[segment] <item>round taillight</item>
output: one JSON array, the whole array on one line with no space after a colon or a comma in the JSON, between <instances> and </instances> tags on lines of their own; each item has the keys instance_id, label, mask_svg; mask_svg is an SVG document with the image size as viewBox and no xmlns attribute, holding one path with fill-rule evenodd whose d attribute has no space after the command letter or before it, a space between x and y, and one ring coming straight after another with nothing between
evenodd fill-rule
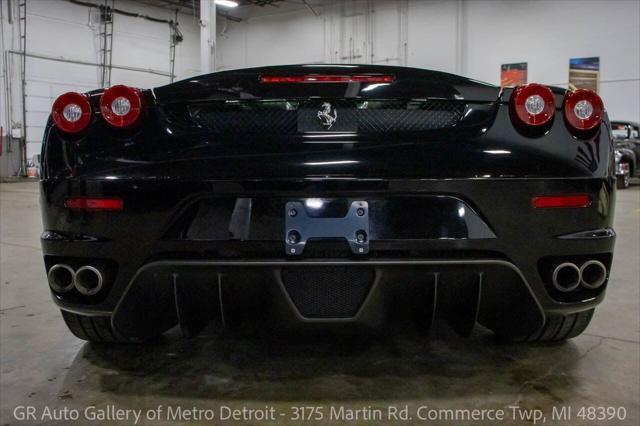
<instances>
[{"instance_id":1,"label":"round taillight","mask_svg":"<svg viewBox=\"0 0 640 426\"><path fill-rule=\"evenodd\" d=\"M100 110L103 117L107 123L115 127L122 128L130 127L137 122L140 117L142 108L142 98L139 90L137 89L122 85L117 85L105 90L100 99Z\"/></svg>"},{"instance_id":2,"label":"round taillight","mask_svg":"<svg viewBox=\"0 0 640 426\"><path fill-rule=\"evenodd\" d=\"M537 127L545 125L551 121L555 112L555 100L553 92L547 87L536 83L531 83L526 85L517 87L512 93L510 100L510 111L512 120L519 124L529 126Z\"/></svg>"},{"instance_id":3,"label":"round taillight","mask_svg":"<svg viewBox=\"0 0 640 426\"><path fill-rule=\"evenodd\" d=\"M604 109L603 103L600 97L593 91L585 89L578 89L567 94L564 103L564 114L566 121L571 128L580 131L590 131L600 125Z\"/></svg>"},{"instance_id":4,"label":"round taillight","mask_svg":"<svg viewBox=\"0 0 640 426\"><path fill-rule=\"evenodd\" d=\"M74 92L68 92L58 97L55 101L52 107L52 118L57 128L66 133L77 133L86 129L91 120L92 111L87 95Z\"/></svg>"}]
</instances>

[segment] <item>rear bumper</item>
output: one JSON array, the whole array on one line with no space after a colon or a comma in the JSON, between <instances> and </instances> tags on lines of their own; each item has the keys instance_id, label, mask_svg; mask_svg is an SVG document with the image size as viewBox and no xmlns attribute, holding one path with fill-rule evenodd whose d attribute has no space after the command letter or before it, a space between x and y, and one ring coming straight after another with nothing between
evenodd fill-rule
<instances>
[{"instance_id":1,"label":"rear bumper","mask_svg":"<svg viewBox=\"0 0 640 426\"><path fill-rule=\"evenodd\" d=\"M268 318L289 329L332 328L337 331L346 327L374 327L396 317L410 317L428 325L437 319L448 320L461 335L469 334L477 322L503 334L528 335L539 329L544 323L545 314L524 276L513 264L500 260L364 260L363 261L332 260L291 262L286 260L234 261L160 261L147 264L136 273L111 315L114 328L123 335L132 338L158 334L178 323L188 334L196 324L215 319L228 326L250 318ZM145 308L140 310L142 300Z\"/></svg>"},{"instance_id":2,"label":"rear bumper","mask_svg":"<svg viewBox=\"0 0 640 426\"><path fill-rule=\"evenodd\" d=\"M196 284L211 303L202 309L210 313L217 306L215 290L223 276L223 288L263 287L272 295L283 289L282 270L287 268L348 266L371 268L375 278L359 316L348 317L350 322L360 323L362 319L384 318L389 306L398 300L393 293L382 289L412 286L415 277L426 295L406 300L421 300L424 306L439 306L434 313L447 316L444 311L492 325L521 323L523 330L540 324L546 315L571 313L592 308L603 300L605 287L568 298L553 293L546 275L544 263L567 260L579 263L595 257L610 265L615 239L611 227L615 194L611 179L579 179L359 180L355 179L259 181L96 180L78 179L43 181L42 203L45 232L42 243L47 269L62 258L78 264L105 260L111 269L111 282L101 297L94 300L53 295L60 308L84 314L112 316L116 329L134 336L139 330L125 330L126 324L145 323L145 317L167 326L162 320L178 323L176 290L185 279ZM302 258L285 255L284 208L273 222L271 213L252 219L251 226L272 229L258 238L252 235L223 238L194 238L183 233L172 233L183 220L194 220L189 207L207 200L252 199L257 206L266 200L277 200L283 207L287 201L314 198L385 200L405 197L414 201L436 196L459 200L472 210L491 233L467 233L449 230L443 238L431 235L424 228L416 239L406 230L414 227L423 211L419 210L403 219L392 235L380 233L385 238L372 238L367 256L354 256L336 242L325 242L321 250L306 252ZM64 210L64 200L71 196L120 196L125 202L125 212L81 213ZM591 206L581 209L532 209L531 198L538 195L587 193L592 197ZM306 324L287 292L280 291L280 301L257 293L265 305L278 306L293 319ZM386 300L384 309L371 305L369 298ZM490 312L504 311L505 317L489 320ZM460 300L462 310L454 303L437 304L438 300ZM152 300L162 294L157 308ZM124 316L121 309L131 303ZM456 279L455 269L463 274Z\"/></svg>"}]
</instances>

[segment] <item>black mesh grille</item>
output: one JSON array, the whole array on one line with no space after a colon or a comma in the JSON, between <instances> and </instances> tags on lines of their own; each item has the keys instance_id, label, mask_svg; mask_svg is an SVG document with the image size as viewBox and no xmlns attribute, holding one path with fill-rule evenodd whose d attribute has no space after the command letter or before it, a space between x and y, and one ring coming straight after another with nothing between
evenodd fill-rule
<instances>
[{"instance_id":1,"label":"black mesh grille","mask_svg":"<svg viewBox=\"0 0 640 426\"><path fill-rule=\"evenodd\" d=\"M461 101L439 100L383 100L369 101L349 99L323 100L284 101L245 101L233 102L219 101L189 105L171 105L163 107L167 116L172 121L197 128L218 135L256 134L264 135L292 135L304 131L355 131L362 133L412 132L445 129L455 126L463 116L466 104ZM324 102L330 102L332 111L337 111L337 120L330 130L323 126L317 114L322 108Z\"/></svg>"},{"instance_id":2,"label":"black mesh grille","mask_svg":"<svg viewBox=\"0 0 640 426\"><path fill-rule=\"evenodd\" d=\"M266 133L279 134L292 134L296 132L297 126L296 111L287 109L278 103L261 103L261 106L252 101L249 105L216 103L209 105L188 107L190 117L197 126L215 134L228 134L233 135L247 133L262 134Z\"/></svg>"},{"instance_id":3,"label":"black mesh grille","mask_svg":"<svg viewBox=\"0 0 640 426\"><path fill-rule=\"evenodd\" d=\"M351 318L356 314L371 289L374 278L374 270L366 267L352 267L301 267L285 268L282 272L282 278L286 290L299 311L305 318Z\"/></svg>"},{"instance_id":4,"label":"black mesh grille","mask_svg":"<svg viewBox=\"0 0 640 426\"><path fill-rule=\"evenodd\" d=\"M360 131L373 133L384 132L423 131L447 128L455 125L462 117L465 107L465 103L433 100L435 101L413 102L385 102L378 108L369 108L357 110L358 126Z\"/></svg>"}]
</instances>

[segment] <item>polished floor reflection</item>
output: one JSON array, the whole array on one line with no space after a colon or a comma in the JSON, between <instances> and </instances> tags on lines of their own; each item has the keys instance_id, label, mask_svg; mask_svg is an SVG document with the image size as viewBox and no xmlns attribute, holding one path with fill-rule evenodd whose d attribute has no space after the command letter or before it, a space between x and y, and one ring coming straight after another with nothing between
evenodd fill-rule
<instances>
[{"instance_id":1,"label":"polished floor reflection","mask_svg":"<svg viewBox=\"0 0 640 426\"><path fill-rule=\"evenodd\" d=\"M209 424L304 424L290 419L292 407L321 405L329 414L329 407L385 409L388 405L441 408L505 408L515 404L524 409L540 409L550 416L552 407L570 405L576 409L583 406L621 406L627 409L627 421L607 424L638 424L640 413L640 310L639 302L640 186L618 192L616 222L618 236L612 282L605 302L596 312L595 318L585 334L564 344L542 345L506 345L496 342L489 333L479 329L468 339L460 339L443 324L428 339L411 325L400 325L367 337L286 338L282 336L268 336L247 330L237 335L209 328L196 339L184 340L175 332L152 344L109 347L82 342L69 334L50 298L46 285L39 245L40 224L36 185L32 183L2 184L0 194L1 241L0 288L0 425L52 423L45 421L18 422L13 416L16 405L33 405L39 410L68 407L82 410L87 406L106 407L112 404L121 409L153 409L160 405L219 410L220 406L261 410L271 407L287 415L272 421L200 421ZM356 424L404 424L391 421L362 421ZM341 424L327 418L306 424ZM133 424L131 420L105 422L101 424ZM548 420L546 424L565 424L569 422ZM517 423L513 419L500 424Z\"/></svg>"}]
</instances>

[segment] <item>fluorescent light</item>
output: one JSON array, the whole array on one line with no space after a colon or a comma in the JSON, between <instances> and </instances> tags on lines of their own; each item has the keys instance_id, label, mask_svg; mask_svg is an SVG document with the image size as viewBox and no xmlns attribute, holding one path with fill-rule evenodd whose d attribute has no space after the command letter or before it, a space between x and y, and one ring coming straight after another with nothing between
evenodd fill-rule
<instances>
[{"instance_id":1,"label":"fluorescent light","mask_svg":"<svg viewBox=\"0 0 640 426\"><path fill-rule=\"evenodd\" d=\"M353 164L359 163L359 161L351 160L350 160L345 160L341 161L337 161L317 162L308 162L304 163L305 165L312 166L336 165Z\"/></svg>"},{"instance_id":2,"label":"fluorescent light","mask_svg":"<svg viewBox=\"0 0 640 426\"><path fill-rule=\"evenodd\" d=\"M495 150L484 150L483 152L490 154L499 155L509 154L512 152L507 150L501 150L497 149Z\"/></svg>"},{"instance_id":3,"label":"fluorescent light","mask_svg":"<svg viewBox=\"0 0 640 426\"><path fill-rule=\"evenodd\" d=\"M230 0L214 0L214 3L217 5L230 8L234 8L238 6L238 4L236 1Z\"/></svg>"},{"instance_id":4,"label":"fluorescent light","mask_svg":"<svg viewBox=\"0 0 640 426\"><path fill-rule=\"evenodd\" d=\"M345 68L355 68L359 66L355 65L348 65L334 64L329 65L333 68L338 68L336 67ZM304 64L303 67L319 67L324 68L322 67L327 67L327 64Z\"/></svg>"}]
</instances>

